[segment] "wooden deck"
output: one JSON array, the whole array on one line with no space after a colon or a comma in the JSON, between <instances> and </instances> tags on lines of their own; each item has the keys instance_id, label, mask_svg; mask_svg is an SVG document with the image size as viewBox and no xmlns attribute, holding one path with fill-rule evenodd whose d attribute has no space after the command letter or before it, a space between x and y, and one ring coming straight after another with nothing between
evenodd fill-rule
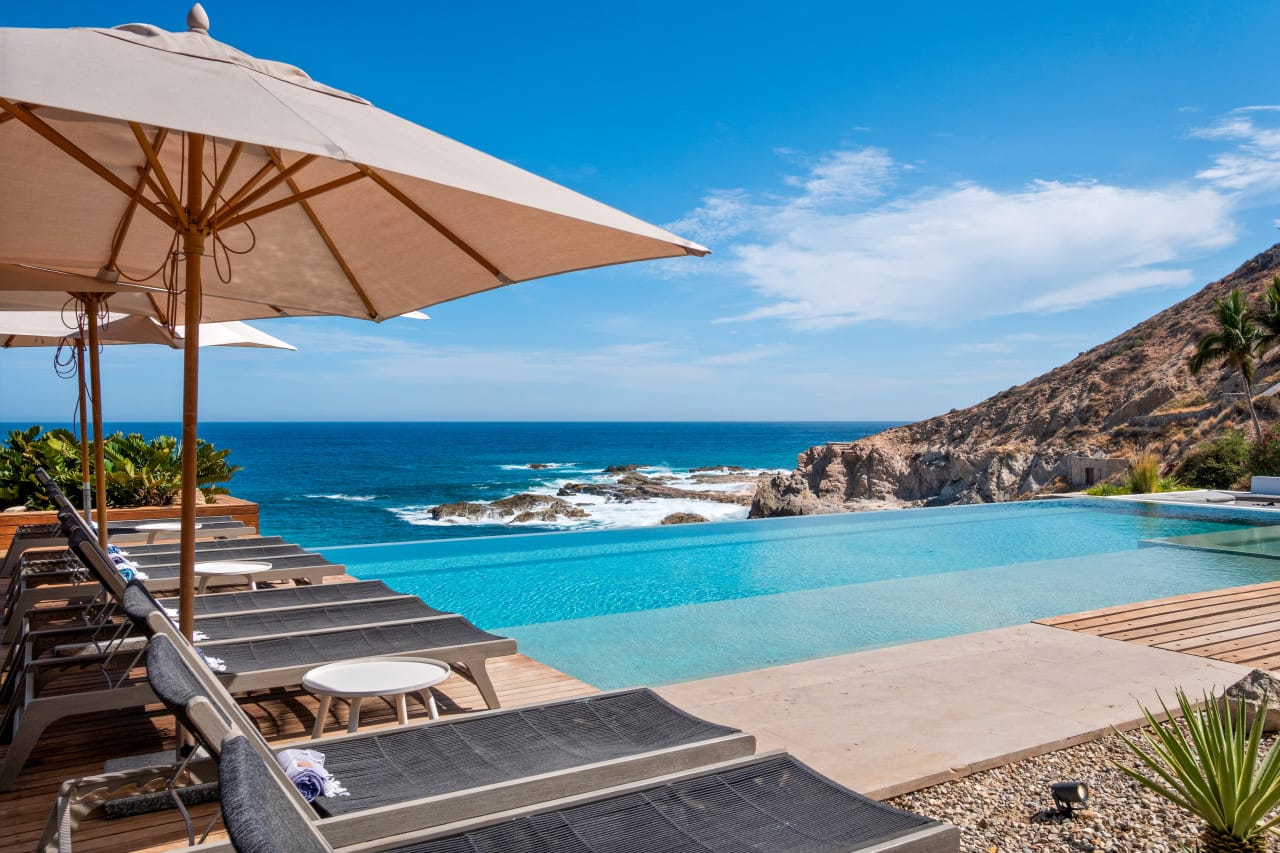
<instances>
[{"instance_id":1,"label":"wooden deck","mask_svg":"<svg viewBox=\"0 0 1280 853\"><path fill-rule=\"evenodd\" d=\"M1112 607L1038 620L1041 624L1267 670L1280 671L1280 581L1205 592Z\"/></svg>"},{"instance_id":2,"label":"wooden deck","mask_svg":"<svg viewBox=\"0 0 1280 853\"><path fill-rule=\"evenodd\" d=\"M101 772L105 760L160 751L174 746L173 720L157 705L134 711L89 715L69 719L52 726L24 770L17 790L0 794L0 853L34 850L62 781ZM87 853L120 853L124 851L159 851L186 845L185 829L177 810L168 810L141 816L109 820L97 816L85 822L73 838L75 850ZM520 654L489 661L489 671L504 707L568 698L597 692L593 687ZM308 740L319 702L302 689L264 691L239 699L268 741L281 744ZM484 709L485 705L475 687L455 674L434 689L442 716ZM361 708L362 731L396 725L394 706L385 700L370 699ZM217 811L216 803L191 809L198 835ZM345 732L347 706L337 701L326 733ZM409 706L411 722L428 718L425 709L411 698ZM6 584L0 581L0 598Z\"/></svg>"}]
</instances>

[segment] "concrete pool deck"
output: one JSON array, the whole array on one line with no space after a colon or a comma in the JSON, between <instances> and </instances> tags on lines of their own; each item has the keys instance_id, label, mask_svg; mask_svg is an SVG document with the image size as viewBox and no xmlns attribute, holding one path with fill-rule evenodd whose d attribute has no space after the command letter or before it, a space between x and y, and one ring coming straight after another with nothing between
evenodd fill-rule
<instances>
[{"instance_id":1,"label":"concrete pool deck","mask_svg":"<svg viewBox=\"0 0 1280 853\"><path fill-rule=\"evenodd\" d=\"M1159 708L1157 692L1172 704L1174 687L1182 687L1191 695L1232 684L1251 668L1032 623L682 683L657 689L669 701L702 718L743 729L757 736L759 750L784 749L839 782L871 797L884 798L1088 740L1115 727L1130 727L1143 718L1138 703Z\"/></svg>"}]
</instances>

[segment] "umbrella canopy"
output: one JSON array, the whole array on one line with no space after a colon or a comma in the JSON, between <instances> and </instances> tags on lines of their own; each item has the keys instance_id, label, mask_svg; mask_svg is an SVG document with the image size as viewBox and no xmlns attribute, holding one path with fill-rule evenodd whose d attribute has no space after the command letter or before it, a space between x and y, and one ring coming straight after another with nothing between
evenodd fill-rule
<instances>
[{"instance_id":1,"label":"umbrella canopy","mask_svg":"<svg viewBox=\"0 0 1280 853\"><path fill-rule=\"evenodd\" d=\"M57 346L66 341L74 341L83 337L79 329L68 326L67 317L61 312L39 311L0 311L0 348ZM173 333L154 319L109 312L99 323L99 342L104 345L153 344L179 348L183 346L184 327L178 326ZM199 343L200 347L219 346L282 349L296 351L296 347L244 322L201 323Z\"/></svg>"},{"instance_id":2,"label":"umbrella canopy","mask_svg":"<svg viewBox=\"0 0 1280 853\"><path fill-rule=\"evenodd\" d=\"M0 311L0 348L55 347L70 343L75 353L75 367L79 396L82 485L82 506L87 511L90 505L88 426L86 420L86 401L93 400L94 422L93 446L98 499L100 532L106 530L105 499L105 473L103 469L100 373L96 358L89 359L90 368L86 371L85 351L91 337L96 337L97 345L153 344L179 348L183 347L182 326L172 332L152 318L108 313L98 317L77 314L73 325L71 316L62 311ZM200 346L225 346L282 349L296 351L296 347L243 322L202 323ZM86 328L78 327L82 321Z\"/></svg>"},{"instance_id":3,"label":"umbrella canopy","mask_svg":"<svg viewBox=\"0 0 1280 853\"><path fill-rule=\"evenodd\" d=\"M193 218L208 237L204 260L210 292L262 304L232 320L288 314L335 314L380 319L483 290L567 271L648 258L707 253L705 248L316 82L291 65L257 60L211 38L198 14L189 32L173 33L146 25L72 30L0 29L0 160L6 194L0 209L0 262L33 263L94 277L103 266L133 280L148 278L173 258L185 221ZM192 174L188 135L203 135L201 203L189 212L182 196L184 177Z\"/></svg>"},{"instance_id":4,"label":"umbrella canopy","mask_svg":"<svg viewBox=\"0 0 1280 853\"><path fill-rule=\"evenodd\" d=\"M188 16L188 32L172 33L149 25L63 30L0 29L0 263L36 264L88 276L159 282L179 297L186 326L199 326L205 292L259 306L239 319L288 314L333 314L380 320L480 291L573 270L654 258L706 254L698 245L372 106L368 101L314 82L298 68L249 56L209 37L209 19L197 4ZM198 335L193 332L185 345L180 625L190 637L193 624Z\"/></svg>"}]
</instances>

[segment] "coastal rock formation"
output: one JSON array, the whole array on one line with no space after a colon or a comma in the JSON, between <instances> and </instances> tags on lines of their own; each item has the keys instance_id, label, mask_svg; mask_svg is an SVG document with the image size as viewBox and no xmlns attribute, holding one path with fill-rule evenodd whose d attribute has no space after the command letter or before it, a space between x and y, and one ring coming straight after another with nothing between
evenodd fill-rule
<instances>
[{"instance_id":1,"label":"coastal rock formation","mask_svg":"<svg viewBox=\"0 0 1280 853\"><path fill-rule=\"evenodd\" d=\"M670 525L708 522L708 519L695 513L681 512L677 512L668 515L660 521L660 525Z\"/></svg>"},{"instance_id":2,"label":"coastal rock formation","mask_svg":"<svg viewBox=\"0 0 1280 853\"><path fill-rule=\"evenodd\" d=\"M1003 501L1084 486L1081 472L1089 458L1132 456L1149 449L1159 453L1168 471L1196 444L1230 427L1250 428L1237 374L1223 367L1210 367L1194 378L1186 366L1197 339L1212 329L1211 305L1238 286L1255 302L1280 268L1280 245L1249 260L1234 273L1061 366L1022 385L1005 390L972 407L889 430L862 440L816 446L800 454L796 473L817 501L848 509L879 505L927 505ZM1253 395L1280 381L1280 349L1257 369ZM1255 402L1264 418L1280 414L1280 398L1262 397Z\"/></svg>"},{"instance_id":3,"label":"coastal rock formation","mask_svg":"<svg viewBox=\"0 0 1280 853\"><path fill-rule=\"evenodd\" d=\"M561 497L588 495L602 497L609 501L622 502L651 499L692 499L726 503L747 504L751 499L751 493L742 491L691 490L671 485L672 477L657 478L635 473L635 466L613 466L622 469L629 469L631 473L624 473L614 482L579 483L571 482L561 486L557 494ZM703 475L696 479L698 483L716 482L712 475ZM741 483L745 478L739 475L732 482Z\"/></svg>"},{"instance_id":4,"label":"coastal rock formation","mask_svg":"<svg viewBox=\"0 0 1280 853\"><path fill-rule=\"evenodd\" d=\"M833 511L811 491L803 477L797 472L777 474L761 482L757 487L748 516L754 518L809 515L820 514Z\"/></svg>"},{"instance_id":5,"label":"coastal rock formation","mask_svg":"<svg viewBox=\"0 0 1280 853\"><path fill-rule=\"evenodd\" d=\"M522 493L487 503L462 502L437 505L430 510L431 517L435 520L461 519L471 521L494 521L520 523L535 521L553 522L560 518L586 518L588 513L559 497Z\"/></svg>"}]
</instances>

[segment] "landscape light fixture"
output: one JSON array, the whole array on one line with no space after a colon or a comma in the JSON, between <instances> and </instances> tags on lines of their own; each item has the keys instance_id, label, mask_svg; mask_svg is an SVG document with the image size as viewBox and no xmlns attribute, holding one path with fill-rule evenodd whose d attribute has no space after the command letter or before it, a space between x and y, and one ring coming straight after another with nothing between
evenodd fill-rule
<instances>
[{"instance_id":1,"label":"landscape light fixture","mask_svg":"<svg viewBox=\"0 0 1280 853\"><path fill-rule=\"evenodd\" d=\"M1053 799L1059 811L1072 815L1076 810L1082 810L1088 808L1088 785L1082 782L1072 781L1054 783L1050 786Z\"/></svg>"}]
</instances>

